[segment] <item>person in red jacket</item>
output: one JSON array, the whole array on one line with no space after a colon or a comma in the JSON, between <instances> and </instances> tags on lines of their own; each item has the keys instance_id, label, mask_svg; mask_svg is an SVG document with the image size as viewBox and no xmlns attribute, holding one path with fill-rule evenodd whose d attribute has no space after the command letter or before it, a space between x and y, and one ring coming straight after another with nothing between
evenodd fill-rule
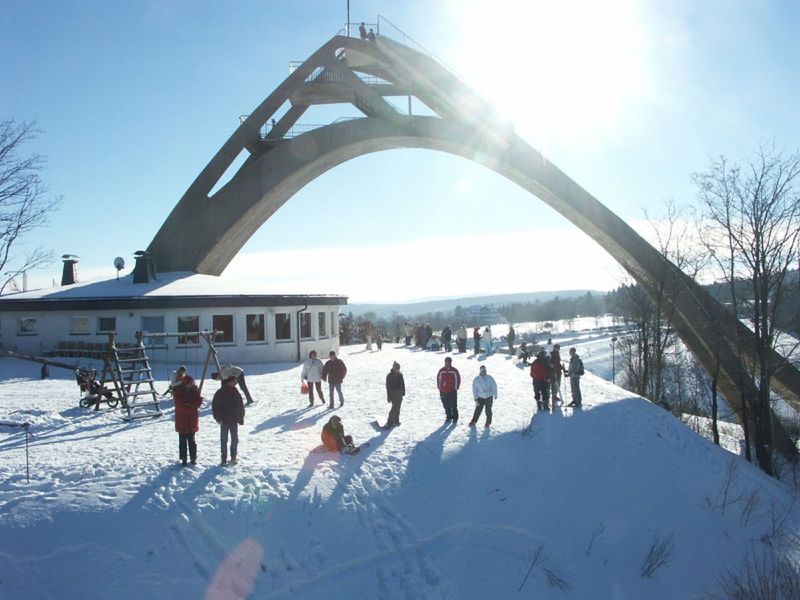
<instances>
[{"instance_id":1,"label":"person in red jacket","mask_svg":"<svg viewBox=\"0 0 800 600\"><path fill-rule=\"evenodd\" d=\"M182 465L187 465L187 452L192 465L196 464L197 458L197 450L195 435L199 428L198 411L203 401L198 388L193 379L186 372L186 367L182 366L176 372L176 376L171 386L175 408L175 429L179 436L179 454Z\"/></svg>"},{"instance_id":2,"label":"person in red jacket","mask_svg":"<svg viewBox=\"0 0 800 600\"><path fill-rule=\"evenodd\" d=\"M551 367L548 361L547 355L544 350L540 350L532 364L531 363L530 375L533 381L534 394L538 410L549 410L549 380L551 371Z\"/></svg>"},{"instance_id":3,"label":"person in red jacket","mask_svg":"<svg viewBox=\"0 0 800 600\"><path fill-rule=\"evenodd\" d=\"M437 385L445 412L446 418L445 423L456 423L458 419L457 394L461 380L459 371L452 366L452 358L448 356L445 360L445 365L439 371L437 377Z\"/></svg>"}]
</instances>

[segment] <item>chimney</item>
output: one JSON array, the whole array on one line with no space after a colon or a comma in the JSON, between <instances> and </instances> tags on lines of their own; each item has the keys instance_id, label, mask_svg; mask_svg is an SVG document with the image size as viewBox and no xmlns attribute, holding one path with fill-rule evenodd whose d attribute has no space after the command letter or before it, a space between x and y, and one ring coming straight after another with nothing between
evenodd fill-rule
<instances>
[{"instance_id":1,"label":"chimney","mask_svg":"<svg viewBox=\"0 0 800 600\"><path fill-rule=\"evenodd\" d=\"M63 286L71 285L78 282L77 265L78 259L79 257L75 255L66 254L62 255L63 265L61 284Z\"/></svg>"},{"instance_id":2,"label":"chimney","mask_svg":"<svg viewBox=\"0 0 800 600\"><path fill-rule=\"evenodd\" d=\"M135 266L133 272L133 283L148 283L156 279L156 268L155 261L148 251L137 251L134 253L135 261Z\"/></svg>"}]
</instances>

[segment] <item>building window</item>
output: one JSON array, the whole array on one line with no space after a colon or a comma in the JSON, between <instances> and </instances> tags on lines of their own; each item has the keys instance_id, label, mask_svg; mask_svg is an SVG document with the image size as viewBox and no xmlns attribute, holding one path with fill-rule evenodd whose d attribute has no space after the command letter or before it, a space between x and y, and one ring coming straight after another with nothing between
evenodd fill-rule
<instances>
[{"instance_id":1,"label":"building window","mask_svg":"<svg viewBox=\"0 0 800 600\"><path fill-rule=\"evenodd\" d=\"M275 313L275 322L276 340L291 340L291 313Z\"/></svg>"},{"instance_id":2,"label":"building window","mask_svg":"<svg viewBox=\"0 0 800 600\"><path fill-rule=\"evenodd\" d=\"M336 312L331 310L330 314L331 320L331 337L338 337L339 333L339 325L338 320L336 316Z\"/></svg>"},{"instance_id":3,"label":"building window","mask_svg":"<svg viewBox=\"0 0 800 600\"><path fill-rule=\"evenodd\" d=\"M164 333L164 316L141 316L141 329L143 332L156 333Z\"/></svg>"},{"instance_id":4,"label":"building window","mask_svg":"<svg viewBox=\"0 0 800 600\"><path fill-rule=\"evenodd\" d=\"M234 321L233 315L212 315L212 326L214 331L221 332L221 334L216 337L215 341L222 343L233 343L234 341L233 329Z\"/></svg>"},{"instance_id":5,"label":"building window","mask_svg":"<svg viewBox=\"0 0 800 600\"><path fill-rule=\"evenodd\" d=\"M81 317L70 317L70 335L86 335L90 334L90 317L79 316Z\"/></svg>"},{"instance_id":6,"label":"building window","mask_svg":"<svg viewBox=\"0 0 800 600\"><path fill-rule=\"evenodd\" d=\"M199 316L195 315L191 316L177 316L177 333L199 332ZM178 345L199 344L199 336L197 335L190 336L184 335L178 336Z\"/></svg>"},{"instance_id":7,"label":"building window","mask_svg":"<svg viewBox=\"0 0 800 600\"><path fill-rule=\"evenodd\" d=\"M299 314L300 320L300 336L302 339L311 338L312 336L312 326L311 313L307 312Z\"/></svg>"},{"instance_id":8,"label":"building window","mask_svg":"<svg viewBox=\"0 0 800 600\"><path fill-rule=\"evenodd\" d=\"M327 337L327 324L326 313L320 312L318 315L318 337L320 338Z\"/></svg>"},{"instance_id":9,"label":"building window","mask_svg":"<svg viewBox=\"0 0 800 600\"><path fill-rule=\"evenodd\" d=\"M107 333L116 331L116 317L97 317L97 333Z\"/></svg>"},{"instance_id":10,"label":"building window","mask_svg":"<svg viewBox=\"0 0 800 600\"><path fill-rule=\"evenodd\" d=\"M20 317L18 323L18 331L19 335L38 335L38 322L37 318L31 317Z\"/></svg>"},{"instance_id":11,"label":"building window","mask_svg":"<svg viewBox=\"0 0 800 600\"><path fill-rule=\"evenodd\" d=\"M246 314L246 342L261 342L266 341L264 314Z\"/></svg>"},{"instance_id":12,"label":"building window","mask_svg":"<svg viewBox=\"0 0 800 600\"><path fill-rule=\"evenodd\" d=\"M165 333L165 320L164 316L141 316L141 331L145 333ZM147 345L155 341L145 337L144 343Z\"/></svg>"}]
</instances>

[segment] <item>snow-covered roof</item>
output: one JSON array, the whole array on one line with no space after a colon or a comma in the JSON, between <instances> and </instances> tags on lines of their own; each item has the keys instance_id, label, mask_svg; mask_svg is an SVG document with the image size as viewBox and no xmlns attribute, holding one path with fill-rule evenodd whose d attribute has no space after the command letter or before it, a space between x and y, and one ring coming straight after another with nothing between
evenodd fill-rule
<instances>
[{"instance_id":1,"label":"snow-covered roof","mask_svg":"<svg viewBox=\"0 0 800 600\"><path fill-rule=\"evenodd\" d=\"M50 303L62 307L67 303L72 305L78 303L145 304L188 301L196 305L205 301L215 303L223 301L239 304L257 300L263 303L274 304L301 303L307 299L318 304L346 304L346 297L341 295L290 295L277 293L261 283L186 272L167 272L158 274L157 279L147 283L133 283L133 274L117 278L99 278L64 286L45 288L0 296L0 308L11 309L31 309L35 307L45 309Z\"/></svg>"}]
</instances>

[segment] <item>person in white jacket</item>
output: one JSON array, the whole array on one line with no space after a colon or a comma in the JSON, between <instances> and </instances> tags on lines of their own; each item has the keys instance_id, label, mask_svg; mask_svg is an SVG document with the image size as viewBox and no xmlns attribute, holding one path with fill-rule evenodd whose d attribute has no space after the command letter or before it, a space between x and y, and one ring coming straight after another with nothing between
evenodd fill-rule
<instances>
[{"instance_id":1,"label":"person in white jacket","mask_svg":"<svg viewBox=\"0 0 800 600\"><path fill-rule=\"evenodd\" d=\"M484 407L486 408L486 420L485 427L489 428L492 421L492 407L493 401L497 396L497 386L493 377L487 374L485 365L480 365L479 374L473 381L473 395L476 407L471 421L469 427L475 427Z\"/></svg>"},{"instance_id":2,"label":"person in white jacket","mask_svg":"<svg viewBox=\"0 0 800 600\"><path fill-rule=\"evenodd\" d=\"M460 328L457 330L456 339L459 354L460 353L466 353L467 337L468 337L467 330L465 324L462 324Z\"/></svg>"},{"instance_id":3,"label":"person in white jacket","mask_svg":"<svg viewBox=\"0 0 800 600\"><path fill-rule=\"evenodd\" d=\"M247 400L246 405L250 405L254 403L253 399L246 384L245 375L245 371L240 367L229 364L222 365L220 371L211 373L211 378L220 381L221 385L224 385L225 380L231 377L235 377L238 385L244 394Z\"/></svg>"},{"instance_id":4,"label":"person in white jacket","mask_svg":"<svg viewBox=\"0 0 800 600\"><path fill-rule=\"evenodd\" d=\"M314 406L314 387L316 386L318 395L322 404L326 403L323 395L321 382L322 378L323 364L321 360L317 358L317 354L315 350L311 350L309 354L309 358L304 362L301 374L301 381L305 380L308 384L309 406Z\"/></svg>"}]
</instances>

